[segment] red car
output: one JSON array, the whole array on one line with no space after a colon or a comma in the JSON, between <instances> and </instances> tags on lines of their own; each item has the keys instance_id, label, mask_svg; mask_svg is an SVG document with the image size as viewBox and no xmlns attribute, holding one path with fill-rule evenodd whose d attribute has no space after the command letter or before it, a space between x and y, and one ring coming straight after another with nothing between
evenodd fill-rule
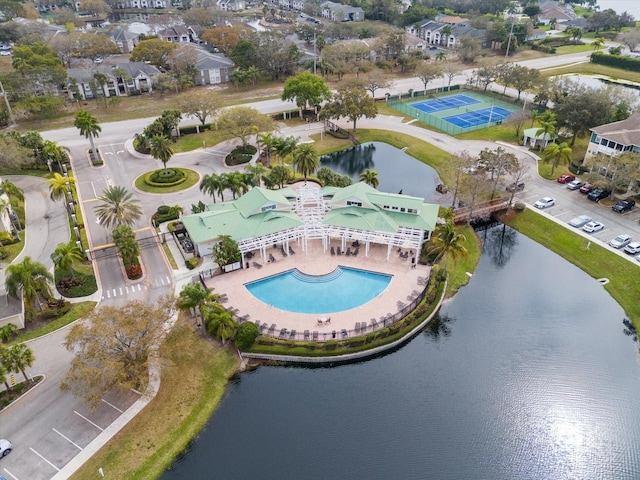
<instances>
[{"instance_id":1,"label":"red car","mask_svg":"<svg viewBox=\"0 0 640 480\"><path fill-rule=\"evenodd\" d=\"M586 183L578 190L582 193L587 194L593 189L593 187L591 184L587 183Z\"/></svg>"},{"instance_id":2,"label":"red car","mask_svg":"<svg viewBox=\"0 0 640 480\"><path fill-rule=\"evenodd\" d=\"M558 183L566 184L575 180L575 176L570 174L562 174L557 180Z\"/></svg>"}]
</instances>

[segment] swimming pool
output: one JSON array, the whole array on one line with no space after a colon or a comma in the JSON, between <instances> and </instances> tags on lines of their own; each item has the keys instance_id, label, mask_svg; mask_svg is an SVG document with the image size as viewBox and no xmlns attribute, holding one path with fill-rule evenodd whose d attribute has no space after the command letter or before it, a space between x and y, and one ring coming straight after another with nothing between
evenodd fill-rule
<instances>
[{"instance_id":1,"label":"swimming pool","mask_svg":"<svg viewBox=\"0 0 640 480\"><path fill-rule=\"evenodd\" d=\"M289 270L273 276L245 284L248 291L257 299L267 304L283 310L300 313L313 314L334 313L355 308L372 300L385 290L391 281L391 275L340 266L327 275L315 276L305 274L297 269Z\"/></svg>"}]
</instances>

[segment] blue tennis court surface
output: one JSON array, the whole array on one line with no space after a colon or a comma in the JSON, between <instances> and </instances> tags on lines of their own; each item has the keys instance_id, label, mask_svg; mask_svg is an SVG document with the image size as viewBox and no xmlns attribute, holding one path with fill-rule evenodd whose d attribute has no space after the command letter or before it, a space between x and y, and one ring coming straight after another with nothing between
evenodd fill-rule
<instances>
[{"instance_id":1,"label":"blue tennis court surface","mask_svg":"<svg viewBox=\"0 0 640 480\"><path fill-rule=\"evenodd\" d=\"M489 108L468 112L462 112L455 115L444 117L443 120L462 128L468 128L474 126L491 123L492 124L503 120L509 116L512 112L502 108L494 106Z\"/></svg>"},{"instance_id":2,"label":"blue tennis court surface","mask_svg":"<svg viewBox=\"0 0 640 480\"><path fill-rule=\"evenodd\" d=\"M481 103L480 101L465 95L455 95L447 97L431 99L426 101L411 104L412 107L427 113L431 113L461 107L469 106L474 104Z\"/></svg>"}]
</instances>

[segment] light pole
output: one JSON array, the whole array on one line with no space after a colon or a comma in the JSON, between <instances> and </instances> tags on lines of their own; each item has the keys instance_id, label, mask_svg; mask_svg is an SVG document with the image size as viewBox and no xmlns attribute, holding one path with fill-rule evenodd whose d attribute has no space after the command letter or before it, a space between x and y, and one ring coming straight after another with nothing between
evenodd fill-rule
<instances>
[{"instance_id":1,"label":"light pole","mask_svg":"<svg viewBox=\"0 0 640 480\"><path fill-rule=\"evenodd\" d=\"M15 127L16 125L15 119L14 119L10 105L8 100L7 95L3 87L2 82L0 82L0 95L2 95L4 99L6 107L10 117L13 126Z\"/></svg>"}]
</instances>

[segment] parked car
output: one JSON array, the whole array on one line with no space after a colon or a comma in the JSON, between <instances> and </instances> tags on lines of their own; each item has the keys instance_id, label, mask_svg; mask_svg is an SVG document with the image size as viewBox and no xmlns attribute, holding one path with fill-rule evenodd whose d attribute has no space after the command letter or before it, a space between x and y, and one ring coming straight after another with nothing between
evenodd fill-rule
<instances>
[{"instance_id":1,"label":"parked car","mask_svg":"<svg viewBox=\"0 0 640 480\"><path fill-rule=\"evenodd\" d=\"M555 198L551 197L543 197L534 203L534 206L539 209L542 209L555 205Z\"/></svg>"},{"instance_id":2,"label":"parked car","mask_svg":"<svg viewBox=\"0 0 640 480\"><path fill-rule=\"evenodd\" d=\"M583 184L584 183L577 179L567 183L567 189L572 190L576 190L580 188Z\"/></svg>"},{"instance_id":3,"label":"parked car","mask_svg":"<svg viewBox=\"0 0 640 480\"><path fill-rule=\"evenodd\" d=\"M630 235L626 234L622 234L617 236L609 242L609 245L614 248L618 249L626 247L631 241L632 239Z\"/></svg>"},{"instance_id":4,"label":"parked car","mask_svg":"<svg viewBox=\"0 0 640 480\"><path fill-rule=\"evenodd\" d=\"M7 455L12 451L13 447L12 443L8 440L4 439L0 439L0 457L3 457Z\"/></svg>"},{"instance_id":5,"label":"parked car","mask_svg":"<svg viewBox=\"0 0 640 480\"><path fill-rule=\"evenodd\" d=\"M564 174L559 177L558 176L557 182L559 183L566 184L575 180L575 176L570 174Z\"/></svg>"},{"instance_id":6,"label":"parked car","mask_svg":"<svg viewBox=\"0 0 640 480\"><path fill-rule=\"evenodd\" d=\"M578 228L580 228L593 220L588 216L586 215L581 215L571 219L568 223L569 225Z\"/></svg>"},{"instance_id":7,"label":"parked car","mask_svg":"<svg viewBox=\"0 0 640 480\"><path fill-rule=\"evenodd\" d=\"M525 187L525 183L521 181L522 182L515 182L506 187L506 191L512 193L518 191L522 191Z\"/></svg>"},{"instance_id":8,"label":"parked car","mask_svg":"<svg viewBox=\"0 0 640 480\"><path fill-rule=\"evenodd\" d=\"M616 203L616 204L612 206L612 210L618 213L624 213L630 211L634 208L635 204L635 200L621 200Z\"/></svg>"},{"instance_id":9,"label":"parked car","mask_svg":"<svg viewBox=\"0 0 640 480\"><path fill-rule=\"evenodd\" d=\"M634 255L640 253L640 242L632 242L630 243L624 247L624 252L628 254Z\"/></svg>"},{"instance_id":10,"label":"parked car","mask_svg":"<svg viewBox=\"0 0 640 480\"><path fill-rule=\"evenodd\" d=\"M604 225L600 222L595 221L591 221L582 227L582 230L588 233L594 233L604 229Z\"/></svg>"},{"instance_id":11,"label":"parked car","mask_svg":"<svg viewBox=\"0 0 640 480\"><path fill-rule=\"evenodd\" d=\"M593 186L591 184L587 183L585 183L579 188L580 193L587 194L593 189Z\"/></svg>"},{"instance_id":12,"label":"parked car","mask_svg":"<svg viewBox=\"0 0 640 480\"><path fill-rule=\"evenodd\" d=\"M611 190L607 189L598 188L593 190L587 194L587 199L593 201L598 201L608 197L611 193Z\"/></svg>"}]
</instances>

